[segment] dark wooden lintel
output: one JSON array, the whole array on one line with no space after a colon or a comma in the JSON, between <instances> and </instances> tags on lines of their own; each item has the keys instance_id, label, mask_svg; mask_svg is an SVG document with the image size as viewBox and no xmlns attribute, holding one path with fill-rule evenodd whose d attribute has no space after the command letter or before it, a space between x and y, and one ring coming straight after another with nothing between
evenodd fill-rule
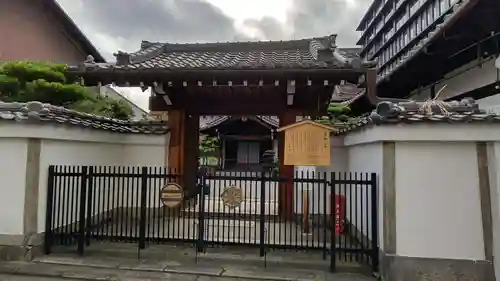
<instances>
[{"instance_id":1,"label":"dark wooden lintel","mask_svg":"<svg viewBox=\"0 0 500 281\"><path fill-rule=\"evenodd\" d=\"M85 85L90 86L95 86L101 84L110 84L114 83L118 86L123 86L138 87L142 84L151 86L155 82L167 85L171 82L175 86L186 82L190 85L198 85L199 80L204 85L213 85L214 81L220 85L226 85L230 81L235 85L242 85L246 83L249 85L274 85L275 81L279 80L281 84L286 85L286 80L295 80L298 86L299 84L307 85L311 79L313 85L322 85L324 80L328 80L332 84L338 84L341 80L352 81L357 81L362 72L350 70L320 69L321 70L256 70L212 71L189 71L143 70L139 71L127 70L121 70L72 71L66 75L69 82L79 81L82 77Z\"/></svg>"}]
</instances>

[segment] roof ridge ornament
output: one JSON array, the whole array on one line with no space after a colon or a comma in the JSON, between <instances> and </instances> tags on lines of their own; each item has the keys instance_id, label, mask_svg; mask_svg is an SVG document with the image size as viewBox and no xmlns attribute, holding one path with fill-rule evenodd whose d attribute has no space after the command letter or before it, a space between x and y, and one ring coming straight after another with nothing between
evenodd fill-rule
<instances>
[{"instance_id":1,"label":"roof ridge ornament","mask_svg":"<svg viewBox=\"0 0 500 281\"><path fill-rule=\"evenodd\" d=\"M328 36L328 38L329 48L333 50L337 49L338 45L337 47L336 40L337 38L337 34L332 34Z\"/></svg>"},{"instance_id":2,"label":"roof ridge ornament","mask_svg":"<svg viewBox=\"0 0 500 281\"><path fill-rule=\"evenodd\" d=\"M85 59L84 63L95 64L95 60L93 56L89 54L86 58L86 61Z\"/></svg>"},{"instance_id":3,"label":"roof ridge ornament","mask_svg":"<svg viewBox=\"0 0 500 281\"><path fill-rule=\"evenodd\" d=\"M119 52L113 54L116 58L116 65L127 65L131 64L131 56L129 53L121 51L117 51Z\"/></svg>"}]
</instances>

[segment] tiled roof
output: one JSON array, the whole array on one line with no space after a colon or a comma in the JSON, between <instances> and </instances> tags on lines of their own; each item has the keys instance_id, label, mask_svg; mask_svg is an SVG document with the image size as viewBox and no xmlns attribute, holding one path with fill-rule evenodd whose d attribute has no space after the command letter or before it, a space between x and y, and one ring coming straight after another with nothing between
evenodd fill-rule
<instances>
[{"instance_id":1,"label":"tiled roof","mask_svg":"<svg viewBox=\"0 0 500 281\"><path fill-rule=\"evenodd\" d=\"M363 88L359 88L358 85L350 83L344 83L346 84L336 85L334 91L330 101L333 103L338 103L346 105L350 104L365 94L365 89Z\"/></svg>"},{"instance_id":2,"label":"tiled roof","mask_svg":"<svg viewBox=\"0 0 500 281\"><path fill-rule=\"evenodd\" d=\"M336 34L324 37L285 41L230 42L220 43L181 44L142 42L140 51L132 53L117 52L117 65L105 64L98 64L87 61L82 67L91 70L107 69L132 70L151 69L212 70L235 69L346 69L373 67L376 62L363 62L359 56L359 48L348 48L344 49L336 47ZM76 70L81 70L81 64Z\"/></svg>"},{"instance_id":3,"label":"tiled roof","mask_svg":"<svg viewBox=\"0 0 500 281\"><path fill-rule=\"evenodd\" d=\"M367 126L372 125L397 124L402 123L412 124L417 123L467 123L490 122L500 122L500 115L492 113L488 113L480 109L473 99L462 99L464 100L447 102L441 101L432 101L420 102L412 101L396 103L388 102L380 102L372 113L367 117L362 119L357 123L346 125L342 128L338 128L337 133L342 134Z\"/></svg>"},{"instance_id":4,"label":"tiled roof","mask_svg":"<svg viewBox=\"0 0 500 281\"><path fill-rule=\"evenodd\" d=\"M200 130L205 130L214 127L223 123L231 119L231 116L214 116L212 119L200 121ZM274 116L255 116L258 120L274 128L280 127L279 126L279 121L278 117Z\"/></svg>"},{"instance_id":5,"label":"tiled roof","mask_svg":"<svg viewBox=\"0 0 500 281\"><path fill-rule=\"evenodd\" d=\"M96 129L120 133L141 134L153 134L157 135L167 133L169 130L166 122L158 121L125 121L88 114L82 113L51 105L38 102L18 103L10 103L0 102L0 121L14 121L26 123L46 124L57 124L75 126L85 128Z\"/></svg>"}]
</instances>

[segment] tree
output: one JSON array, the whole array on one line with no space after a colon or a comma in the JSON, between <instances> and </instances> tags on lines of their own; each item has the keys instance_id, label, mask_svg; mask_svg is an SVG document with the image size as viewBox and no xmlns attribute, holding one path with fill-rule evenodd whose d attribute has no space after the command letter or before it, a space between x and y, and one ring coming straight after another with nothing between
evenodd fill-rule
<instances>
[{"instance_id":1,"label":"tree","mask_svg":"<svg viewBox=\"0 0 500 281\"><path fill-rule=\"evenodd\" d=\"M67 83L66 77L67 69L67 65L36 62L20 61L0 63L0 100L7 102L20 102L37 101L63 107L74 110L118 119L127 120L132 114L132 110L130 106L123 101L119 101L105 97L80 85Z\"/></svg>"},{"instance_id":2,"label":"tree","mask_svg":"<svg viewBox=\"0 0 500 281\"><path fill-rule=\"evenodd\" d=\"M327 116L322 117L315 121L325 124L345 123L349 121L350 117L349 118L350 109L349 107L341 105L330 104L327 110Z\"/></svg>"},{"instance_id":3,"label":"tree","mask_svg":"<svg viewBox=\"0 0 500 281\"><path fill-rule=\"evenodd\" d=\"M218 138L214 137L205 136L202 140L199 147L201 153L205 154L209 154L215 152L218 147L219 149L219 143Z\"/></svg>"},{"instance_id":4,"label":"tree","mask_svg":"<svg viewBox=\"0 0 500 281\"><path fill-rule=\"evenodd\" d=\"M210 159L214 160L218 160L214 153L220 147L219 143L219 139L216 137L202 136L199 145L200 156L201 164L203 165L207 165L210 161L209 162Z\"/></svg>"}]
</instances>

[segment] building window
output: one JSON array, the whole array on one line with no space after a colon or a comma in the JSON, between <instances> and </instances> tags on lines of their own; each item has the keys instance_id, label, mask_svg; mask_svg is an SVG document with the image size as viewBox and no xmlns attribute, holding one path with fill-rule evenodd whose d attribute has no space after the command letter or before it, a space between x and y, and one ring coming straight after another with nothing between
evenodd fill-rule
<instances>
[{"instance_id":1,"label":"building window","mask_svg":"<svg viewBox=\"0 0 500 281\"><path fill-rule=\"evenodd\" d=\"M416 31L415 36L419 35L420 34L422 30L421 29L421 17L418 17L416 21L415 20Z\"/></svg>"},{"instance_id":2,"label":"building window","mask_svg":"<svg viewBox=\"0 0 500 281\"><path fill-rule=\"evenodd\" d=\"M419 0L414 0L410 7L410 15L413 15L419 7Z\"/></svg>"},{"instance_id":3,"label":"building window","mask_svg":"<svg viewBox=\"0 0 500 281\"><path fill-rule=\"evenodd\" d=\"M434 5L433 3L434 9L434 19L437 19L441 14L439 0L434 0Z\"/></svg>"},{"instance_id":4,"label":"building window","mask_svg":"<svg viewBox=\"0 0 500 281\"><path fill-rule=\"evenodd\" d=\"M421 26L423 32L427 27L427 16L424 12L424 14L421 14L420 16L421 22Z\"/></svg>"},{"instance_id":5,"label":"building window","mask_svg":"<svg viewBox=\"0 0 500 281\"><path fill-rule=\"evenodd\" d=\"M439 0L440 4L441 14L443 14L449 7L449 0Z\"/></svg>"},{"instance_id":6,"label":"building window","mask_svg":"<svg viewBox=\"0 0 500 281\"><path fill-rule=\"evenodd\" d=\"M433 20L433 8L432 6L428 6L426 10L427 18L427 24L430 25L432 24Z\"/></svg>"}]
</instances>

